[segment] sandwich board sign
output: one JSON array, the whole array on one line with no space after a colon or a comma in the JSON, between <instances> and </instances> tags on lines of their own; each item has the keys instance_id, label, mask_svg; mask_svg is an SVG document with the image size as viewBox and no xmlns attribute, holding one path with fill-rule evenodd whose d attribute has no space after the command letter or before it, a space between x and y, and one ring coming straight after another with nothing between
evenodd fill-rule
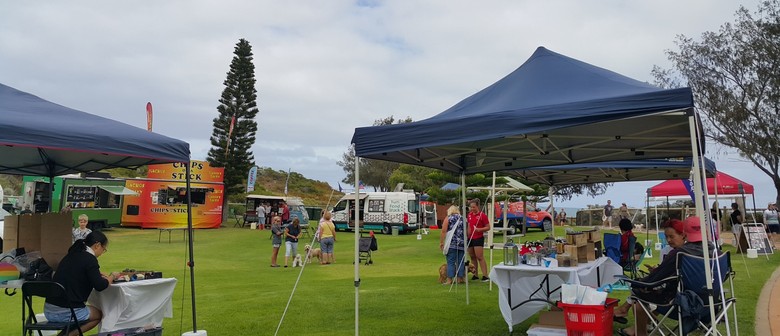
<instances>
[{"instance_id":1,"label":"sandwich board sign","mask_svg":"<svg viewBox=\"0 0 780 336\"><path fill-rule=\"evenodd\" d=\"M735 232L737 235L737 248L738 252L745 252L747 248L756 249L758 254L773 254L772 244L766 232L763 224L759 223L747 223L741 225L735 226Z\"/></svg>"}]
</instances>

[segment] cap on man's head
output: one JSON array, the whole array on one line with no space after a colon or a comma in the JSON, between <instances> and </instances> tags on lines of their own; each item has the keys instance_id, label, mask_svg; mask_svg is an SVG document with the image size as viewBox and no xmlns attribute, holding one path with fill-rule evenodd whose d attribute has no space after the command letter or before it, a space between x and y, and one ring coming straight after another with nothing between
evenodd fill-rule
<instances>
[{"instance_id":1,"label":"cap on man's head","mask_svg":"<svg viewBox=\"0 0 780 336\"><path fill-rule=\"evenodd\" d=\"M702 234L700 222L700 218L695 216L685 218L684 227L684 231L686 235L686 240L689 242L702 242Z\"/></svg>"}]
</instances>

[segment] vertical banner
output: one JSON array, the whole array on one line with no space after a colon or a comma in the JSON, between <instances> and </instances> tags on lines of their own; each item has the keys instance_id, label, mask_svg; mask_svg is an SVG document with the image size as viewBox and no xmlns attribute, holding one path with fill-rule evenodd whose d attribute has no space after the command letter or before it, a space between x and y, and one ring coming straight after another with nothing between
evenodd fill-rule
<instances>
[{"instance_id":1,"label":"vertical banner","mask_svg":"<svg viewBox=\"0 0 780 336\"><path fill-rule=\"evenodd\" d=\"M152 131L153 115L153 111L151 102L147 102L146 106L147 122L147 129L150 133Z\"/></svg>"},{"instance_id":2,"label":"vertical banner","mask_svg":"<svg viewBox=\"0 0 780 336\"><path fill-rule=\"evenodd\" d=\"M257 166L253 166L249 171L247 181L247 187L246 189L247 193L254 191L256 181L256 177L258 168Z\"/></svg>"},{"instance_id":3,"label":"vertical banner","mask_svg":"<svg viewBox=\"0 0 780 336\"><path fill-rule=\"evenodd\" d=\"M285 183L284 191L284 195L287 196L288 192L288 186L290 175L291 168L289 168L288 171L287 177Z\"/></svg>"},{"instance_id":4,"label":"vertical banner","mask_svg":"<svg viewBox=\"0 0 780 336\"><path fill-rule=\"evenodd\" d=\"M229 131L227 137L226 145L225 150L225 157L227 158L229 151L231 140L232 134L235 124L236 119L235 115L231 118L231 122L229 127Z\"/></svg>"}]
</instances>

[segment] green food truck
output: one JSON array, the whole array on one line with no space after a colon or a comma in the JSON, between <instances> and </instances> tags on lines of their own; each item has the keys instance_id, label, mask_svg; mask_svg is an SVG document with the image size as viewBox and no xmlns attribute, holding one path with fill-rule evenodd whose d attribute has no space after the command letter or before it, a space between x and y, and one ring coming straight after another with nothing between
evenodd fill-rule
<instances>
[{"instance_id":1,"label":"green food truck","mask_svg":"<svg viewBox=\"0 0 780 336\"><path fill-rule=\"evenodd\" d=\"M22 211L26 206L30 206L30 210L37 213L48 212L50 201L52 205L52 212L60 212L66 205L70 207L74 224L82 213L89 217L88 228L93 229L99 229L120 224L123 198L124 195L137 195L137 193L125 187L125 179L120 179L97 177L82 177L78 175L67 175L54 178L53 192L50 188L48 177L32 176L23 176L23 183L21 200L17 205Z\"/></svg>"}]
</instances>

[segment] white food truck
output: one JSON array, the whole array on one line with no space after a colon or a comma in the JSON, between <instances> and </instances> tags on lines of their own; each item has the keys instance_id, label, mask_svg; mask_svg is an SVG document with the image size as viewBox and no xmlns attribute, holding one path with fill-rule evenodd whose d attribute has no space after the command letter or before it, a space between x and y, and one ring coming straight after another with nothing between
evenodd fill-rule
<instances>
[{"instance_id":1,"label":"white food truck","mask_svg":"<svg viewBox=\"0 0 780 336\"><path fill-rule=\"evenodd\" d=\"M419 226L419 199L412 189L399 192L375 192L359 193L361 229L366 230L376 230L386 234L392 233L393 226L397 228L399 232L408 232L417 230ZM355 194L351 193L342 197L332 210L332 219L338 231L354 229L354 214Z\"/></svg>"}]
</instances>

